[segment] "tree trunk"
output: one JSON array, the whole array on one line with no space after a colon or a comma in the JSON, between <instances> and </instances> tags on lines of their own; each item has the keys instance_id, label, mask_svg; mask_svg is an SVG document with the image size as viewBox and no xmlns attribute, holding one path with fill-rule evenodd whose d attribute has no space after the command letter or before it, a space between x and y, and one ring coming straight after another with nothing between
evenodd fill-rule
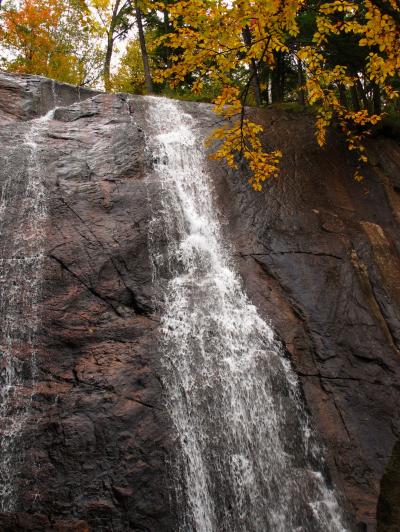
<instances>
[{"instance_id":1,"label":"tree trunk","mask_svg":"<svg viewBox=\"0 0 400 532\"><path fill-rule=\"evenodd\" d=\"M107 46L104 64L104 70L103 72L104 86L107 93L111 90L111 62L113 51L114 40L112 35L109 33L107 42Z\"/></svg>"},{"instance_id":2,"label":"tree trunk","mask_svg":"<svg viewBox=\"0 0 400 532\"><path fill-rule=\"evenodd\" d=\"M279 98L282 103L284 100L285 90L286 78L285 59L284 61L285 56L283 51L280 54L280 68L279 89Z\"/></svg>"},{"instance_id":3,"label":"tree trunk","mask_svg":"<svg viewBox=\"0 0 400 532\"><path fill-rule=\"evenodd\" d=\"M137 25L138 29L139 39L141 51L144 70L145 80L146 92L150 94L153 93L153 86L152 82L148 56L145 38L143 27L142 18L141 12L135 0L135 12Z\"/></svg>"},{"instance_id":4,"label":"tree trunk","mask_svg":"<svg viewBox=\"0 0 400 532\"><path fill-rule=\"evenodd\" d=\"M257 64L254 58L252 57L250 67L251 83L253 90L256 103L257 107L262 105L262 101L260 83ZM250 28L247 25L242 32L244 43L249 50L252 44L252 40Z\"/></svg>"},{"instance_id":5,"label":"tree trunk","mask_svg":"<svg viewBox=\"0 0 400 532\"><path fill-rule=\"evenodd\" d=\"M266 69L265 76L265 82L266 88L264 92L265 95L264 98L266 104L269 105L270 101L270 73L269 69Z\"/></svg>"},{"instance_id":6,"label":"tree trunk","mask_svg":"<svg viewBox=\"0 0 400 532\"><path fill-rule=\"evenodd\" d=\"M164 9L163 14L164 30L166 34L169 33L170 28L169 15L168 11Z\"/></svg>"},{"instance_id":7,"label":"tree trunk","mask_svg":"<svg viewBox=\"0 0 400 532\"><path fill-rule=\"evenodd\" d=\"M341 83L340 83L338 88L339 90L339 96L340 104L347 109L349 109L348 103L345 86Z\"/></svg>"},{"instance_id":8,"label":"tree trunk","mask_svg":"<svg viewBox=\"0 0 400 532\"><path fill-rule=\"evenodd\" d=\"M303 106L305 105L305 99L306 101L305 94L304 84L305 82L304 77L304 73L302 63L300 59L298 59L298 103Z\"/></svg>"},{"instance_id":9,"label":"tree trunk","mask_svg":"<svg viewBox=\"0 0 400 532\"><path fill-rule=\"evenodd\" d=\"M105 90L110 92L111 88L111 80L110 82L111 74L111 63L113 51L114 43L114 34L117 22L119 7L122 0L116 0L113 8L113 12L107 36L107 46L105 59L104 66L103 75Z\"/></svg>"},{"instance_id":10,"label":"tree trunk","mask_svg":"<svg viewBox=\"0 0 400 532\"><path fill-rule=\"evenodd\" d=\"M381 114L382 110L381 97L381 91L379 86L375 84L374 83L373 90L373 110L374 114Z\"/></svg>"},{"instance_id":11,"label":"tree trunk","mask_svg":"<svg viewBox=\"0 0 400 532\"><path fill-rule=\"evenodd\" d=\"M285 79L285 75L284 54L281 52L274 52L275 60L275 64L274 68L272 72L272 103L279 103L283 102L284 98Z\"/></svg>"},{"instance_id":12,"label":"tree trunk","mask_svg":"<svg viewBox=\"0 0 400 532\"><path fill-rule=\"evenodd\" d=\"M363 86L359 78L357 76L356 84L357 90L360 96L361 96L361 100L363 104L363 108L369 111L368 112L372 111L371 110L371 105L369 100L366 94Z\"/></svg>"},{"instance_id":13,"label":"tree trunk","mask_svg":"<svg viewBox=\"0 0 400 532\"><path fill-rule=\"evenodd\" d=\"M355 85L352 85L350 90L351 94L352 102L352 106L354 111L360 111L360 103L359 98L356 87Z\"/></svg>"}]
</instances>

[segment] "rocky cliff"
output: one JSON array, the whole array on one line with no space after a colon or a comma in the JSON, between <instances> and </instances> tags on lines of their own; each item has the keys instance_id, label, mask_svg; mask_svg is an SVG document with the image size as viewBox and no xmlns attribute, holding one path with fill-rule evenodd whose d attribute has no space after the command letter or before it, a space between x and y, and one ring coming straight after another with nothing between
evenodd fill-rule
<instances>
[{"instance_id":1,"label":"rocky cliff","mask_svg":"<svg viewBox=\"0 0 400 532\"><path fill-rule=\"evenodd\" d=\"M2 160L22 165L16 150L33 118L59 106L36 140L38 164L46 184L47 214L42 285L38 309L41 317L37 341L37 376L23 432L15 508L0 514L0 530L81 531L173 531L175 510L169 497L168 462L175 438L163 401L157 346L158 320L148 248L149 200L160 185L149 177L154 156L147 148L152 126L145 120L149 101L140 97L91 93L35 77L0 75L0 153ZM324 152L315 145L311 115L269 109L258 117L267 123L267 144L281 148L285 155L280 177L259 194L249 189L244 178L226 170L222 164L209 163L227 238L232 241L247 293L276 331L302 382L307 405L326 449L327 465L355 529L373 532L379 495L380 531L396 530L393 494L399 479L392 451L400 433L400 352L400 265L398 232L400 220L400 148L392 141L375 139L370 146L372 165L361 185L352 180L353 162L333 132ZM182 103L195 118L201 134L206 135L216 120L209 105ZM14 233L10 216L1 238L6 240Z\"/></svg>"}]
</instances>

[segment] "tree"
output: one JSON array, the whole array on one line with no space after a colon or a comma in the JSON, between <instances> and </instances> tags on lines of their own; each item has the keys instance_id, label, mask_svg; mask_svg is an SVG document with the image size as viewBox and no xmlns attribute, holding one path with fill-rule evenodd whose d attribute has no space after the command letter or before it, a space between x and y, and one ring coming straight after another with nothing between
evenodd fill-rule
<instances>
[{"instance_id":1,"label":"tree","mask_svg":"<svg viewBox=\"0 0 400 532\"><path fill-rule=\"evenodd\" d=\"M168 76L174 87L190 73L197 78L192 89L197 92L202 88L204 76L219 80L223 87L221 93L215 100L215 110L232 123L216 130L210 139L220 141L220 145L213 157L224 158L230 166L237 167L239 157L246 161L252 173L251 184L256 188L261 188L261 183L267 178L277 174L281 153L276 150L268 153L263 149L260 137L262 127L245 117L245 107L251 92L260 65L266 64L273 68L275 64L275 54L288 51L286 44L287 37L299 33L296 18L302 4L301 0L291 0L284 2L246 1L240 0L228 3L218 1L194 0L189 2L184 0L164 7L169 10L175 31L162 38L162 42L171 48L183 50L181 54L172 56L173 65L159 75L163 77ZM242 83L238 83L235 73L240 68ZM244 78L243 71L248 72ZM256 100L260 97L256 93Z\"/></svg>"},{"instance_id":2,"label":"tree","mask_svg":"<svg viewBox=\"0 0 400 532\"><path fill-rule=\"evenodd\" d=\"M400 71L399 24L400 8L396 0L333 0L325 2L298 0L235 0L228 2L217 0L180 0L171 4L159 3L159 8L168 11L174 30L159 38L159 44L170 48L176 53L171 55L171 66L158 73L158 81L167 79L175 88L189 75L195 78L193 90L200 91L205 79L218 79L221 84L221 92L215 100L215 111L225 117L229 123L215 131L211 139L219 141L219 146L213 157L225 159L230 166L236 167L239 159L246 160L251 172L250 184L259 191L264 181L277 174L280 155L279 151L266 152L260 139L263 128L246 118L245 107L249 100L257 75L262 85L263 73L272 78L273 97L282 100L287 86L286 74L296 65L304 82L304 93L317 112L316 126L318 143L324 145L326 129L333 120L338 121L346 135L349 149L358 151L360 166L366 162L362 140L370 127L381 119L381 115L372 113L368 105L371 89L377 104L380 91L387 101L398 96L394 82ZM360 60L350 57L345 62L339 53L340 41L349 43L352 38L352 46L347 45L351 56L359 52ZM304 37L302 22L305 12L312 21L312 36L308 34ZM346 106L347 93L351 93L360 100L357 109ZM264 103L269 89L264 92ZM241 72L239 83L237 72Z\"/></svg>"},{"instance_id":3,"label":"tree","mask_svg":"<svg viewBox=\"0 0 400 532\"><path fill-rule=\"evenodd\" d=\"M120 61L119 67L116 73L111 77L112 91L137 94L144 94L146 91L146 83L143 65L141 48L138 39L134 39L129 42L125 52Z\"/></svg>"},{"instance_id":4,"label":"tree","mask_svg":"<svg viewBox=\"0 0 400 532\"><path fill-rule=\"evenodd\" d=\"M149 63L149 59L147 51L145 36L143 26L142 18L142 14L138 4L138 0L135 0L134 4L135 10L136 22L139 36L139 40L142 58L145 81L147 93L151 94L153 91L153 87Z\"/></svg>"},{"instance_id":5,"label":"tree","mask_svg":"<svg viewBox=\"0 0 400 532\"><path fill-rule=\"evenodd\" d=\"M19 7L10 2L4 4L0 17L0 30L1 44L8 52L7 58L3 60L3 67L13 71L43 75L57 80L80 85L94 83L100 60L100 53L90 20L90 14L86 4L83 0L68 0L62 3L55 0L23 0Z\"/></svg>"},{"instance_id":6,"label":"tree","mask_svg":"<svg viewBox=\"0 0 400 532\"><path fill-rule=\"evenodd\" d=\"M132 8L130 0L91 0L92 7L97 15L99 29L106 38L106 46L103 69L103 80L106 91L111 90L111 64L115 43L121 38L127 35L133 24L131 17L132 13Z\"/></svg>"},{"instance_id":7,"label":"tree","mask_svg":"<svg viewBox=\"0 0 400 532\"><path fill-rule=\"evenodd\" d=\"M103 80L106 91L110 91L112 87L111 76L111 65L115 44L120 39L126 37L136 22L138 32L142 58L144 69L147 92L152 93L152 83L151 76L143 26L141 6L138 0L91 0L91 4L97 16L100 30L105 36L106 40L106 46L103 70Z\"/></svg>"},{"instance_id":8,"label":"tree","mask_svg":"<svg viewBox=\"0 0 400 532\"><path fill-rule=\"evenodd\" d=\"M395 89L393 83L400 70L400 29L390 12L400 14L400 7L393 0L388 0L383 4L388 8L383 11L377 6L379 2L368 0L362 2L358 0L347 1L337 0L321 4L316 20L317 28L313 38L313 45L302 49L299 53L306 66L308 75L307 82L310 103L315 105L317 112L317 139L321 147L325 142L326 130L333 120L337 120L346 136L349 149L358 153L359 164L355 176L358 180L363 179L359 169L367 160L363 140L373 125L382 120L380 96L381 90L388 101L398 98L399 94ZM346 88L350 92L353 103L350 109L344 98ZM372 94L369 100L368 91Z\"/></svg>"}]
</instances>

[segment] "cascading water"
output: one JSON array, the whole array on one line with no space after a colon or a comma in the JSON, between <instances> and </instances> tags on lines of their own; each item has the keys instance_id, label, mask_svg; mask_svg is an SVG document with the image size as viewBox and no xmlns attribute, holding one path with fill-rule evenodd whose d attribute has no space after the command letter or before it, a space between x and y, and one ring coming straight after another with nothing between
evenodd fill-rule
<instances>
[{"instance_id":1,"label":"cascading water","mask_svg":"<svg viewBox=\"0 0 400 532\"><path fill-rule=\"evenodd\" d=\"M22 436L31 400L36 371L36 337L39 323L38 302L40 297L43 260L44 226L47 214L46 209L46 191L41 168L39 140L53 115L53 110L45 116L30 122L26 126L28 131L21 137L21 144L4 155L1 161L0 174L2 186L0 198L0 234L1 238L0 263L0 463L0 511L12 511L16 505L16 481L19 471L18 465L23 459Z\"/></svg>"},{"instance_id":2,"label":"cascading water","mask_svg":"<svg viewBox=\"0 0 400 532\"><path fill-rule=\"evenodd\" d=\"M154 214L150 232L155 278L162 301L162 364L167 406L178 436L177 450L172 473L180 517L180 530L201 532L328 531L337 532L346 530L334 490L330 488L321 472L322 460L304 409L296 377L274 338L273 332L244 294L228 245L224 243L209 177L206 172L201 142L194 132L195 123L175 102L159 98L149 98L149 121L155 133L152 149L156 159L154 171L161 187L159 202L161 206Z\"/></svg>"}]
</instances>

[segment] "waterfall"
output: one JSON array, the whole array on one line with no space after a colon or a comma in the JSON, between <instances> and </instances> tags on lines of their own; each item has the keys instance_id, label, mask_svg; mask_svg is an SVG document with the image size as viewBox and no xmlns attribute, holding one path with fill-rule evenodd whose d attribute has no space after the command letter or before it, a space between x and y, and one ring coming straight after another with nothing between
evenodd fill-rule
<instances>
[{"instance_id":1,"label":"waterfall","mask_svg":"<svg viewBox=\"0 0 400 532\"><path fill-rule=\"evenodd\" d=\"M0 282L0 497L0 511L13 511L17 503L16 481L19 473L19 465L23 459L23 444L22 437L31 401L36 373L37 332L40 319L38 311L44 255L44 227L46 219L46 190L42 172L39 141L54 113L50 112L45 116L23 125L26 130L17 146L4 153L0 162L0 181L2 186L0 194L0 233L1 237Z\"/></svg>"},{"instance_id":2,"label":"waterfall","mask_svg":"<svg viewBox=\"0 0 400 532\"><path fill-rule=\"evenodd\" d=\"M337 532L346 530L335 492L324 477L321 453L304 408L297 378L268 325L260 316L245 294L233 260L232 250L223 237L210 178L207 173L201 139L197 137L195 120L183 112L178 103L161 98L147 97L149 126L153 131L151 145L154 161L154 177L160 184L159 198L151 200L154 213L149 236L155 280L161 307L161 360L167 407L177 435L176 450L171 469L181 531L214 532L301 532Z\"/></svg>"}]
</instances>

